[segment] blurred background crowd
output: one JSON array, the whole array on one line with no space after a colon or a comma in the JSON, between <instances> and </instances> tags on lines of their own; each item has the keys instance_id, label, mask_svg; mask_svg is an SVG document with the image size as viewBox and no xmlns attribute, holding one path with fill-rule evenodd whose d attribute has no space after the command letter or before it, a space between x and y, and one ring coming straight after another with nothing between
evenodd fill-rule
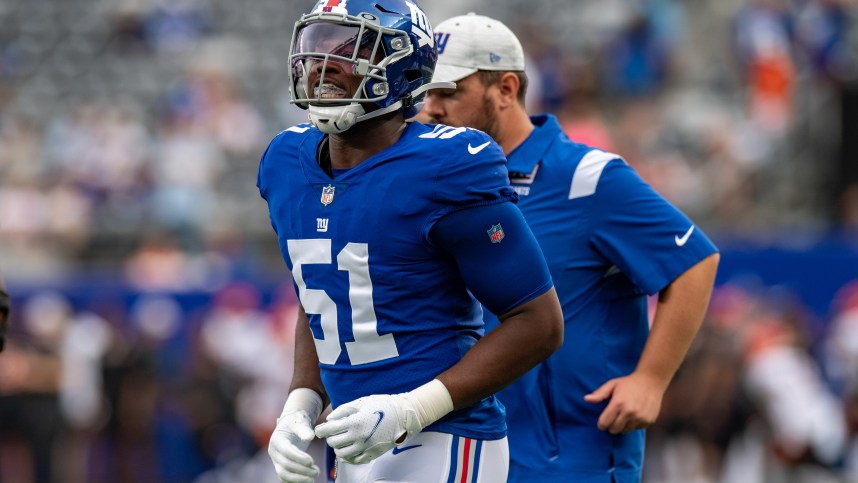
<instances>
[{"instance_id":1,"label":"blurred background crowd","mask_svg":"<svg viewBox=\"0 0 858 483\"><path fill-rule=\"evenodd\" d=\"M276 479L264 449L291 380L291 331L296 317L295 296L255 183L258 160L270 137L307 117L289 102L286 61L293 22L312 5L310 0L0 0L0 269L13 296L10 344L0 358L0 482L267 482ZM671 483L858 482L858 3L847 0L424 0L422 4L434 23L473 10L505 21L522 39L529 61L531 112L553 111L572 138L622 155L650 183L698 222L723 249L721 270L707 321L666 398L660 421L649 433L645 481Z\"/></svg>"}]
</instances>

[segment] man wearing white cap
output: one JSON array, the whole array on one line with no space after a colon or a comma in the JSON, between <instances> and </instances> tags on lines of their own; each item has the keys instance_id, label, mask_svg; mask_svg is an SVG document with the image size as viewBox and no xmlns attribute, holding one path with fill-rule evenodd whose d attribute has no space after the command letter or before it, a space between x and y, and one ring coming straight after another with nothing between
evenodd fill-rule
<instances>
[{"instance_id":1,"label":"man wearing white cap","mask_svg":"<svg viewBox=\"0 0 858 483\"><path fill-rule=\"evenodd\" d=\"M527 83L522 46L514 34L501 22L482 16L471 14L450 19L435 28L439 59L432 81L456 81L457 88L431 91L422 115L438 123L476 128L492 135L507 156L510 180L520 199L519 204L547 259L564 312L566 342L554 355L498 394L507 409L511 465L509 481L570 482L639 482L644 448L644 428L656 421L664 391L685 355L706 311L719 259L716 247L688 218L647 185L621 157L569 140L552 114L529 117L523 105ZM647 315L647 295L660 294L651 330ZM487 312L487 327L497 326L497 319Z\"/></svg>"}]
</instances>

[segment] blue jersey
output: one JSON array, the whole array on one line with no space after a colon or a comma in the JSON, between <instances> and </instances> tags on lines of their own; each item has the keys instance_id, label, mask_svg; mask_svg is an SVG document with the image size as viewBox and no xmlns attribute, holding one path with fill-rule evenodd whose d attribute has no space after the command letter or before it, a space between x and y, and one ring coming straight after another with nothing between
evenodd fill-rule
<instances>
[{"instance_id":1,"label":"blue jersey","mask_svg":"<svg viewBox=\"0 0 858 483\"><path fill-rule=\"evenodd\" d=\"M301 303L307 313L319 359L322 380L334 407L370 394L389 394L409 391L429 381L459 361L484 333L482 307L468 290L456 260L434 243L432 229L443 217L475 207L493 206L514 200L502 151L488 136L476 130L410 123L397 143L348 170L338 172L332 180L320 167L316 158L324 134L309 125L296 126L275 137L260 163L258 185L269 206L270 217L286 264L292 272ZM497 439L506 435L503 409L493 395L468 408L453 412L426 429L479 439ZM546 268L543 283L527 299L545 292L552 285ZM486 246L508 234L482 231Z\"/></svg>"},{"instance_id":2,"label":"blue jersey","mask_svg":"<svg viewBox=\"0 0 858 483\"><path fill-rule=\"evenodd\" d=\"M687 217L653 190L620 157L568 140L553 116L534 116L535 131L507 158L512 184L520 197L519 206L546 256L565 318L564 345L546 361L498 394L507 410L511 461L510 481L569 482L618 482L639 481L643 455L644 431L615 435L597 429L598 418L606 404L589 404L582 398L612 378L626 376L635 369L649 332L646 295L657 293L684 272L717 250L712 243ZM488 327L498 323L487 314Z\"/></svg>"}]
</instances>

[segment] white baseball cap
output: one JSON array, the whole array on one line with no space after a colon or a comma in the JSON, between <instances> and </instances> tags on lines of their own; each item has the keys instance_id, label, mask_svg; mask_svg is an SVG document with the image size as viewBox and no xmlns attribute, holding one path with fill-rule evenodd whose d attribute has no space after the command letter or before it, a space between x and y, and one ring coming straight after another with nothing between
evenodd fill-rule
<instances>
[{"instance_id":1,"label":"white baseball cap","mask_svg":"<svg viewBox=\"0 0 858 483\"><path fill-rule=\"evenodd\" d=\"M439 24L435 29L436 42L439 55L433 77L433 82L456 82L480 70L493 71L525 71L525 65L523 49L517 37L509 28L499 21L485 16L470 13L466 15L453 17Z\"/></svg>"}]
</instances>

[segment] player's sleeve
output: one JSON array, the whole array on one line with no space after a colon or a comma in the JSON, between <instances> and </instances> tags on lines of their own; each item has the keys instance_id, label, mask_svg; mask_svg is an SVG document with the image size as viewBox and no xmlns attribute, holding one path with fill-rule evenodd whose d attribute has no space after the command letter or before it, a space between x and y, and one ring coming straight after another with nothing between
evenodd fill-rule
<instances>
[{"instance_id":1,"label":"player's sleeve","mask_svg":"<svg viewBox=\"0 0 858 483\"><path fill-rule=\"evenodd\" d=\"M267 200L268 186L266 172L270 163L267 159L272 148L272 145L277 142L277 138L271 141L262 156L260 161L256 184L262 198Z\"/></svg>"},{"instance_id":2,"label":"player's sleeve","mask_svg":"<svg viewBox=\"0 0 858 483\"><path fill-rule=\"evenodd\" d=\"M274 138L269 144L261 158L257 178L257 185L261 196L268 201L269 186L276 164L276 158L284 156L295 156L299 149L301 144L306 137L304 134L313 129L311 124L299 124L283 131Z\"/></svg>"},{"instance_id":3,"label":"player's sleeve","mask_svg":"<svg viewBox=\"0 0 858 483\"><path fill-rule=\"evenodd\" d=\"M434 246L448 253L455 259L467 287L481 303L494 313L502 314L547 292L553 285L547 265L540 247L518 208L509 202L477 206L449 213L437 222L430 233L431 240Z\"/></svg>"},{"instance_id":4,"label":"player's sleeve","mask_svg":"<svg viewBox=\"0 0 858 483\"><path fill-rule=\"evenodd\" d=\"M597 250L613 263L637 285L651 295L660 291L680 275L717 250L715 246L699 227L695 225L689 218L660 195L620 158L607 163L598 179L595 191L589 202L593 204L590 211L591 239Z\"/></svg>"},{"instance_id":5,"label":"player's sleeve","mask_svg":"<svg viewBox=\"0 0 858 483\"><path fill-rule=\"evenodd\" d=\"M501 203L507 201L517 201L517 196L509 183L509 177L506 165L507 161L501 149L492 138L478 130L468 129L464 132L450 139L435 139L427 141L425 148L428 155L427 161L437 166L434 182L433 200L437 208L426 221L424 229L424 237L428 234L434 223L451 212L471 207ZM478 150L475 154L471 154L472 150Z\"/></svg>"}]
</instances>

